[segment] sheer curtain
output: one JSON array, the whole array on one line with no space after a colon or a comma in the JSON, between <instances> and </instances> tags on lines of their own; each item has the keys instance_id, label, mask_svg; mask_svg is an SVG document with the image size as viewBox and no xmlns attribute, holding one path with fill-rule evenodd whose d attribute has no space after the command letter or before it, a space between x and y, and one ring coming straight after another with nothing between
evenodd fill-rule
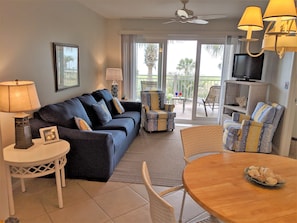
<instances>
[{"instance_id":1,"label":"sheer curtain","mask_svg":"<svg viewBox=\"0 0 297 223\"><path fill-rule=\"evenodd\" d=\"M127 35L123 34L121 37L121 44L122 50L121 48L122 56L122 61L123 81L123 96L124 96L129 99L134 99L136 96L135 89L134 91L136 84L136 73L135 75L136 70L136 66L135 62L136 62L135 58L136 52L135 47L136 39L136 35Z\"/></svg>"},{"instance_id":2,"label":"sheer curtain","mask_svg":"<svg viewBox=\"0 0 297 223\"><path fill-rule=\"evenodd\" d=\"M224 82L229 79L231 78L233 65L233 58L234 53L239 53L241 49L241 43L239 40L240 36L226 36L226 38L224 48L224 55L222 73L221 83L222 89L220 97L220 104L222 105L224 104L225 86ZM221 115L222 113L221 111L222 107L221 105L219 114ZM220 116L218 120L222 120Z\"/></svg>"}]
</instances>

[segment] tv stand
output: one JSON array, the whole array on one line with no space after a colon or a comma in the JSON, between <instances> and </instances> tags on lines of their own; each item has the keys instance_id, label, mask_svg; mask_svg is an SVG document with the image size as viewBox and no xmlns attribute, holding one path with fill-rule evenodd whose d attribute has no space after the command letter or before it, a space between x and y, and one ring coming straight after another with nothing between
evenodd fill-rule
<instances>
[{"instance_id":1,"label":"tv stand","mask_svg":"<svg viewBox=\"0 0 297 223\"><path fill-rule=\"evenodd\" d=\"M255 108L258 102L262 101L265 102L266 100L266 96L268 87L268 83L260 82L243 81L226 80L225 83L225 93L222 112L222 118L221 122L223 123L225 119L230 119L233 112L239 112L247 115L251 115ZM237 104L236 99L238 97L246 97L247 101L246 107L241 107Z\"/></svg>"},{"instance_id":2,"label":"tv stand","mask_svg":"<svg viewBox=\"0 0 297 223\"><path fill-rule=\"evenodd\" d=\"M248 78L244 78L246 79L236 79L236 81L240 81L251 82L257 82L254 80L252 80Z\"/></svg>"}]
</instances>

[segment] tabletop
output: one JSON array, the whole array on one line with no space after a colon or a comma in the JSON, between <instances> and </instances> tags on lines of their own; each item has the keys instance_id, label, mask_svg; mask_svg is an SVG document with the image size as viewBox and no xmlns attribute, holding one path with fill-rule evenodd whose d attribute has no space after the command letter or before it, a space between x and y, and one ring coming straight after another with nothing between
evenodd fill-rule
<instances>
[{"instance_id":1,"label":"tabletop","mask_svg":"<svg viewBox=\"0 0 297 223\"><path fill-rule=\"evenodd\" d=\"M47 144L43 144L43 141L40 139L33 139L33 143L35 144L27 149L15 149L13 144L4 148L3 151L4 160L6 163L13 164L29 164L43 161L52 160L58 158L68 153L70 149L70 146L68 142L64 140L59 140L59 141Z\"/></svg>"},{"instance_id":2,"label":"tabletop","mask_svg":"<svg viewBox=\"0 0 297 223\"><path fill-rule=\"evenodd\" d=\"M297 160L276 155L256 153L227 153L211 155L206 156L193 161L185 167L183 175L184 186L192 198L200 205L211 214L225 222L238 222L242 223L247 222L265 222L269 223L278 222L295 222L297 218ZM264 166L272 169L275 173L280 175L285 181L284 185L280 187L265 187L248 181L244 174L244 169L252 165L257 166Z\"/></svg>"}]
</instances>

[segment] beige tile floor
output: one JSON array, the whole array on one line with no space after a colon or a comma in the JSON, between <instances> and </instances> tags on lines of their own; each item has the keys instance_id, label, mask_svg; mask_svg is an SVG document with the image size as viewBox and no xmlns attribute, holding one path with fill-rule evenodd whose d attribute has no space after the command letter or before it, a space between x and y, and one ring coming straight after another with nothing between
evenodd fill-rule
<instances>
[{"instance_id":1,"label":"beige tile floor","mask_svg":"<svg viewBox=\"0 0 297 223\"><path fill-rule=\"evenodd\" d=\"M58 208L57 196L55 182L55 178L39 178L35 179L28 179L25 181L27 191L23 193L21 190L19 181L14 183L14 197L16 214L15 215L20 221L20 223L113 223L151 223L149 212L148 197L144 185L140 184L130 184L115 182L106 182L108 183L80 180L74 180L66 179L66 186L63 190L63 194L64 208ZM184 215L183 222L197 222L198 219L190 220L203 210L189 197L187 197L186 209ZM166 199L174 206L177 211L176 215L180 214L179 213L183 192L179 191L167 196ZM157 191L165 189L164 187L155 187ZM199 219L204 219L207 215L203 214Z\"/></svg>"}]
</instances>

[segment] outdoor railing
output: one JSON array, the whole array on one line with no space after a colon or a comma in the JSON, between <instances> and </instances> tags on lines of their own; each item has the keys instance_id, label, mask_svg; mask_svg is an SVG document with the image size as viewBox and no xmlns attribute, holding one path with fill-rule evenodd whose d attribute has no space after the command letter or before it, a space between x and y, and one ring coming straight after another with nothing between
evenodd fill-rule
<instances>
[{"instance_id":1,"label":"outdoor railing","mask_svg":"<svg viewBox=\"0 0 297 223\"><path fill-rule=\"evenodd\" d=\"M177 95L182 96L186 98L193 98L194 84L194 79L192 75L185 76L177 75L168 75L166 81L166 94L167 100L169 100L173 97ZM220 85L221 79L221 77L217 76L200 76L199 81L198 93L198 97L205 98L207 95L210 87L214 85ZM136 88L137 95L137 99L140 99L141 83L141 81L148 81L146 80L154 81L158 82L157 75L153 75L149 80L147 76L148 75L138 75L136 79L137 83L137 90Z\"/></svg>"}]
</instances>

